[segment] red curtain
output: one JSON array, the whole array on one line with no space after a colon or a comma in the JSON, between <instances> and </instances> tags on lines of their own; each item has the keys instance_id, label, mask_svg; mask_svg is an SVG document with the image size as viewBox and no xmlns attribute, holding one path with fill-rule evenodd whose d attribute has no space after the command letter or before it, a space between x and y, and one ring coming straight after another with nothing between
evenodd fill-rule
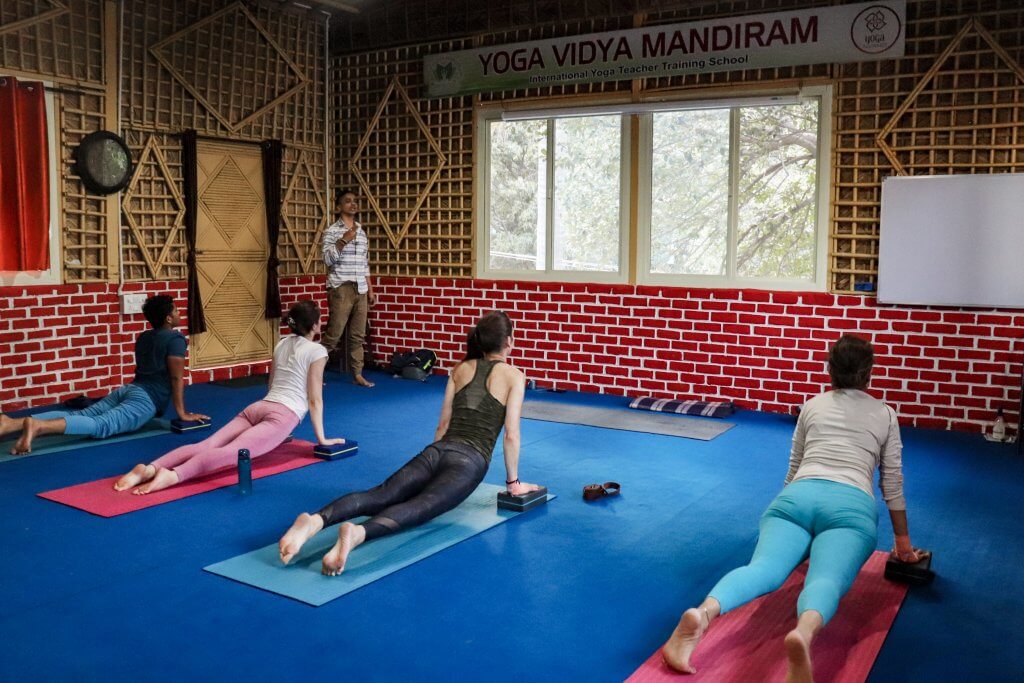
<instances>
[{"instance_id":1,"label":"red curtain","mask_svg":"<svg viewBox=\"0 0 1024 683\"><path fill-rule=\"evenodd\" d=\"M50 214L48 150L48 141L44 87L39 82L18 82L14 77L0 77L0 271L33 271L46 270L49 266L49 234Z\"/></svg>"}]
</instances>

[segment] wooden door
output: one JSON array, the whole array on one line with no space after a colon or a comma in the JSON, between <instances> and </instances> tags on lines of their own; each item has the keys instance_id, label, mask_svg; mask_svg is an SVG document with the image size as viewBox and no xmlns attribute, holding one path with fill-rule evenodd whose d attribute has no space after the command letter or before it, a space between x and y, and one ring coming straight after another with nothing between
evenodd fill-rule
<instances>
[{"instance_id":1,"label":"wooden door","mask_svg":"<svg viewBox=\"0 0 1024 683\"><path fill-rule=\"evenodd\" d=\"M197 225L196 256L200 292L208 331L192 338L190 365L197 368L235 364L270 359L277 337L278 321L264 319L269 244L265 213L261 153L258 145L199 140L197 148L199 193Z\"/></svg>"}]
</instances>

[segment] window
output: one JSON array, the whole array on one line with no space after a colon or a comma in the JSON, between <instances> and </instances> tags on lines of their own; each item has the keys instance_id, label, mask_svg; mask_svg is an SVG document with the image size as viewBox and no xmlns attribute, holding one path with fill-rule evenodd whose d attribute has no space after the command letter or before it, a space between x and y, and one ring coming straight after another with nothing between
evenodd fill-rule
<instances>
[{"instance_id":1,"label":"window","mask_svg":"<svg viewBox=\"0 0 1024 683\"><path fill-rule=\"evenodd\" d=\"M482 112L483 179L478 228L479 277L625 282L632 265L640 282L676 285L757 287L775 289L824 289L827 217L829 88L806 89L799 98L764 97L708 102L680 102L570 110L517 114L514 120L502 120L495 110ZM630 166L630 115L638 113L636 254L629 254Z\"/></svg>"},{"instance_id":2,"label":"window","mask_svg":"<svg viewBox=\"0 0 1024 683\"><path fill-rule=\"evenodd\" d=\"M628 163L624 163L624 117L617 115L503 121L493 115L484 122L488 164L482 194L482 213L486 215L480 272L482 276L521 279L552 279L590 281L624 281L626 264L625 249L628 176Z\"/></svg>"}]
</instances>

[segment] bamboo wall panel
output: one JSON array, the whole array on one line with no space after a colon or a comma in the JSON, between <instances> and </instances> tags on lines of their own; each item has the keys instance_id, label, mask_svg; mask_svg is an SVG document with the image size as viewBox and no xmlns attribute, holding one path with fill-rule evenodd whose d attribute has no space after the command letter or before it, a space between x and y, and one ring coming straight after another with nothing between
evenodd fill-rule
<instances>
[{"instance_id":1,"label":"bamboo wall panel","mask_svg":"<svg viewBox=\"0 0 1024 683\"><path fill-rule=\"evenodd\" d=\"M472 101L470 97L422 99L422 57L429 52L443 52L471 48L469 40L354 55L334 62L332 104L334 111L334 189L356 189L363 198L359 219L366 228L370 239L372 272L383 275L426 275L444 277L469 277L472 272ZM353 161L363 177L366 190L361 188ZM408 102L392 85L397 82L408 97ZM377 211L369 202L370 198L378 203ZM391 226L386 229L382 214Z\"/></svg>"},{"instance_id":2,"label":"bamboo wall panel","mask_svg":"<svg viewBox=\"0 0 1024 683\"><path fill-rule=\"evenodd\" d=\"M836 96L835 173L830 257L834 291L851 292L857 282L876 283L881 189L883 178L895 174L924 175L1024 172L1024 71L1024 7L1019 2L958 0L944 3L909 2L907 56L899 61L840 65Z\"/></svg>"},{"instance_id":3,"label":"bamboo wall panel","mask_svg":"<svg viewBox=\"0 0 1024 683\"><path fill-rule=\"evenodd\" d=\"M269 250L261 154L258 146L251 144L234 144L201 140L197 147L198 200L197 205L197 270L208 331L195 336L191 347L190 367L199 368L270 359L278 336L278 321L265 318L267 272L266 266Z\"/></svg>"},{"instance_id":4,"label":"bamboo wall panel","mask_svg":"<svg viewBox=\"0 0 1024 683\"><path fill-rule=\"evenodd\" d=\"M708 87L756 88L760 84L795 86L805 83L831 82L835 85L829 263L832 292L855 292L856 283L876 283L881 180L896 173L922 174L1024 172L1024 71L1024 5L1013 0L952 0L943 3L908 1L907 56L899 60L838 65L824 64L606 83L560 86L482 94L479 101L494 101L678 92ZM337 111L334 172L337 185L356 185L348 165L392 76L399 76L441 147L462 145L424 206L445 205L449 212L431 214L440 222L414 222L407 239L414 241L394 249L380 225L372 225L372 259L381 274L469 277L472 271L472 204L458 193L468 190L472 155L472 99L419 100L421 59L424 54L568 35L834 4L829 0L798 2L794 0L721 0L717 2L677 3L667 8L643 6L634 16L593 13L594 18L495 32L468 38L335 57L332 102ZM380 166L371 185L378 197L400 199L404 193L397 180L421 167L423 156L378 156ZM466 184L443 184L459 173L460 163L466 163ZM547 11L552 3L520 3L515 7ZM373 224L368 206L362 219Z\"/></svg>"},{"instance_id":5,"label":"bamboo wall panel","mask_svg":"<svg viewBox=\"0 0 1024 683\"><path fill-rule=\"evenodd\" d=\"M670 8L715 5L714 0L504 0L500 2L472 2L468 0L389 0L385 2L360 2L358 14L336 14L331 23L331 46L334 54L378 50L411 43L428 43L472 36L490 35L523 27L558 27L595 17L618 17L651 11L665 11Z\"/></svg>"},{"instance_id":6,"label":"bamboo wall panel","mask_svg":"<svg viewBox=\"0 0 1024 683\"><path fill-rule=\"evenodd\" d=\"M175 137L166 134L146 133L127 129L126 138L136 164L132 180L122 196L122 260L125 280L167 279L178 280L187 278L184 227L184 202L182 194L181 144Z\"/></svg>"},{"instance_id":7,"label":"bamboo wall panel","mask_svg":"<svg viewBox=\"0 0 1024 683\"><path fill-rule=\"evenodd\" d=\"M279 252L282 275L323 272L320 260L307 258L328 213L326 179L325 29L323 15L310 14L268 4L229 2L221 0L174 0L158 3L130 0L124 3L125 20L122 59L122 126L140 154L150 134L158 134L160 149L180 191L180 144L172 134L188 129L223 140L254 141L279 138L286 145L282 175L283 216ZM127 280L184 278L184 246L180 230L173 231L166 182L142 182L131 203L135 228L126 217L122 230ZM160 267L145 255L170 234L175 240ZM157 172L150 162L150 175Z\"/></svg>"},{"instance_id":8,"label":"bamboo wall panel","mask_svg":"<svg viewBox=\"0 0 1024 683\"><path fill-rule=\"evenodd\" d=\"M0 4L0 67L41 75L60 82L103 84L103 45L102 0L3 0Z\"/></svg>"},{"instance_id":9,"label":"bamboo wall panel","mask_svg":"<svg viewBox=\"0 0 1024 683\"><path fill-rule=\"evenodd\" d=\"M282 224L279 236L278 257L281 261L280 272L287 274L302 274L322 271L320 239L328 223L328 200L321 173L316 172L324 166L324 153L286 147L283 161Z\"/></svg>"},{"instance_id":10,"label":"bamboo wall panel","mask_svg":"<svg viewBox=\"0 0 1024 683\"><path fill-rule=\"evenodd\" d=\"M73 151L84 136L91 132L105 128L103 93L62 93L59 116L61 131L61 174L64 280L69 283L116 280L117 272L111 272L112 263L108 263L110 252L108 248L116 244L117 235L109 230L105 202L117 200L89 194L73 170Z\"/></svg>"}]
</instances>

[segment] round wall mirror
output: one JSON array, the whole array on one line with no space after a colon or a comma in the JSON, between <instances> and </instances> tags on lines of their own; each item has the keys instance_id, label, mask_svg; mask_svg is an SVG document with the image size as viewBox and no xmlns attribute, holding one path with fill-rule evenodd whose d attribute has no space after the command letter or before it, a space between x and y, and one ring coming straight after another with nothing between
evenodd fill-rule
<instances>
[{"instance_id":1,"label":"round wall mirror","mask_svg":"<svg viewBox=\"0 0 1024 683\"><path fill-rule=\"evenodd\" d=\"M81 178L85 186L91 193L105 195L116 193L126 187L132 176L133 168L130 150L125 142L121 137L110 131L97 131L86 135L75 150L75 171Z\"/></svg>"}]
</instances>

